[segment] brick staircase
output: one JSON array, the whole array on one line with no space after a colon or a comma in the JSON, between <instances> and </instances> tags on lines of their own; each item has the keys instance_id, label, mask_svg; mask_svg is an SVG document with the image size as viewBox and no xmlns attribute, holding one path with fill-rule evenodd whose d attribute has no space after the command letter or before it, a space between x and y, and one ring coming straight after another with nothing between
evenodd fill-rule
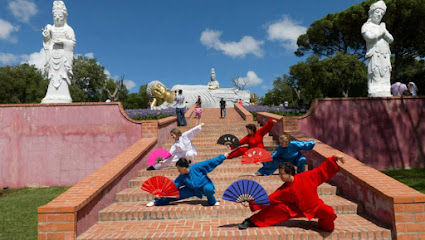
<instances>
[{"instance_id":1,"label":"brick staircase","mask_svg":"<svg viewBox=\"0 0 425 240\"><path fill-rule=\"evenodd\" d=\"M237 230L237 225L244 219L252 214L248 209L234 203L220 200L224 190L233 182L238 179L251 179L260 183L269 194L282 184L278 176L256 177L250 175L258 169L258 165L240 165L240 158L226 161L209 174L216 187L216 197L220 202L220 206L207 206L205 197L201 200L193 198L166 206L146 207L146 203L152 199L151 195L141 190L140 187L145 180L152 176L161 175L173 179L178 176L176 169L172 168L154 171L139 170L138 177L129 181L128 188L116 194L116 202L107 207L99 212L99 222L77 238L81 240L92 239L323 239L391 239L391 231L363 217L361 208L357 204L337 195L336 187L326 183L322 184L318 190L323 201L333 207L338 216L336 220L336 229L331 233L319 231L316 220L309 221L303 218L291 220L272 227L262 228L251 228L243 231ZM219 136L225 133L231 133L240 138L246 135L245 123L234 109L227 109L227 119L220 119L219 109L205 109L201 121L206 123L202 132L192 140L199 153L197 157L198 161L210 158L227 151L226 147L215 144ZM267 150L273 151L277 145L270 136L265 136L264 140ZM197 120L190 118L187 126L180 129L184 131L196 125ZM163 147L169 149L172 143L172 139Z\"/></svg>"}]
</instances>

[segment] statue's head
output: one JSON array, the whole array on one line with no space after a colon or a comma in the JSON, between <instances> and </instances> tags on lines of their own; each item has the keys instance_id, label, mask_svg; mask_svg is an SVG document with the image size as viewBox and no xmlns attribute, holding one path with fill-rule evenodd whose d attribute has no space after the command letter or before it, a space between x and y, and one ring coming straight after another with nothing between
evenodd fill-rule
<instances>
[{"instance_id":1,"label":"statue's head","mask_svg":"<svg viewBox=\"0 0 425 240\"><path fill-rule=\"evenodd\" d=\"M147 93L150 97L154 97L158 99L164 99L166 96L166 94L168 91L164 84L163 84L159 81L152 81L148 84L147 89Z\"/></svg>"},{"instance_id":2,"label":"statue's head","mask_svg":"<svg viewBox=\"0 0 425 240\"><path fill-rule=\"evenodd\" d=\"M371 5L368 13L369 17L370 20L375 23L378 24L380 23L382 19L386 12L387 7L384 1L381 0Z\"/></svg>"},{"instance_id":3,"label":"statue's head","mask_svg":"<svg viewBox=\"0 0 425 240\"><path fill-rule=\"evenodd\" d=\"M211 74L210 81L216 81L215 70L214 68L211 68Z\"/></svg>"},{"instance_id":4,"label":"statue's head","mask_svg":"<svg viewBox=\"0 0 425 240\"><path fill-rule=\"evenodd\" d=\"M53 19L56 26L63 26L65 23L66 25L67 15L68 15L66 7L64 2L62 1L54 1L53 6L52 12L53 14Z\"/></svg>"}]
</instances>

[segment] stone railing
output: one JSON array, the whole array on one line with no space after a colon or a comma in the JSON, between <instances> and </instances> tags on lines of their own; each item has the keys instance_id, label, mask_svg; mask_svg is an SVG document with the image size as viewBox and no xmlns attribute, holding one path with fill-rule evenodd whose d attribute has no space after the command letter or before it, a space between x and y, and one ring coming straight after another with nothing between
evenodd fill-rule
<instances>
[{"instance_id":1,"label":"stone railing","mask_svg":"<svg viewBox=\"0 0 425 240\"><path fill-rule=\"evenodd\" d=\"M237 103L235 103L234 106L235 109L245 121L250 122L254 121L253 120L253 116L249 111L239 104Z\"/></svg>"},{"instance_id":2,"label":"stone railing","mask_svg":"<svg viewBox=\"0 0 425 240\"><path fill-rule=\"evenodd\" d=\"M284 132L284 117L279 115L274 114L265 112L257 112L257 121L262 125L264 125L270 118L276 120L276 122L270 132L270 133L273 137L274 140L278 140L279 136L283 134Z\"/></svg>"}]
</instances>

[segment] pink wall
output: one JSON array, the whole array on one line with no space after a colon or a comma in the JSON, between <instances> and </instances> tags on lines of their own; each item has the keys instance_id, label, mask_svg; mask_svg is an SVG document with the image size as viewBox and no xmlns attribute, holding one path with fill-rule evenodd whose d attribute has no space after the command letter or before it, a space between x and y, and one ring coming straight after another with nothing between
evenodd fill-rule
<instances>
[{"instance_id":1,"label":"pink wall","mask_svg":"<svg viewBox=\"0 0 425 240\"><path fill-rule=\"evenodd\" d=\"M425 158L424 154L425 150L425 97L395 97L393 98L351 98L329 99L316 99L309 112L299 120L299 131L313 137L358 159L368 165L380 170L386 169L416 167L424 166Z\"/></svg>"},{"instance_id":2,"label":"pink wall","mask_svg":"<svg viewBox=\"0 0 425 240\"><path fill-rule=\"evenodd\" d=\"M133 121L126 116L120 103L75 103L71 104L36 104L0 105L0 187L47 186L61 185L66 186L72 185L78 182L118 154L133 144L142 137L141 122Z\"/></svg>"}]
</instances>

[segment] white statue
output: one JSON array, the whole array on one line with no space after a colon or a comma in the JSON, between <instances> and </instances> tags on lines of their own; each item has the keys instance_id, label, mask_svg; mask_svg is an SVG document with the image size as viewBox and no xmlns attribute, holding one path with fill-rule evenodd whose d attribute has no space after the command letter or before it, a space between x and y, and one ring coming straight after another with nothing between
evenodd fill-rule
<instances>
[{"instance_id":1,"label":"white statue","mask_svg":"<svg viewBox=\"0 0 425 240\"><path fill-rule=\"evenodd\" d=\"M216 79L215 70L213 67L211 70L210 82L208 84L208 88L211 90L219 89L219 84L217 80Z\"/></svg>"},{"instance_id":2,"label":"white statue","mask_svg":"<svg viewBox=\"0 0 425 240\"><path fill-rule=\"evenodd\" d=\"M371 97L391 97L391 85L390 80L392 67L391 66L391 54L389 44L394 41L393 37L386 28L385 23L380 23L387 9L386 4L382 1L378 1L370 6L368 21L362 25L361 31L362 35L366 42L366 46L367 50L366 57L369 60L368 65L368 95Z\"/></svg>"},{"instance_id":3,"label":"white statue","mask_svg":"<svg viewBox=\"0 0 425 240\"><path fill-rule=\"evenodd\" d=\"M71 103L72 101L69 90L69 86L71 82L70 78L73 74L72 70L74 53L74 48L76 41L75 35L73 30L67 23L67 16L68 16L66 7L63 1L54 1L53 6L53 16L54 26L48 24L42 31L43 37L44 35L43 45L46 57L45 69L48 73L49 84L47 92L45 97L42 101L42 103Z\"/></svg>"},{"instance_id":4,"label":"white statue","mask_svg":"<svg viewBox=\"0 0 425 240\"><path fill-rule=\"evenodd\" d=\"M206 85L175 85L171 90L167 89L165 85L158 81L153 81L148 84L147 89L147 94L151 97L153 97L153 100L151 104L151 109L158 109L175 108L175 104L174 100L175 96L175 91L182 89L185 99L188 103L188 107L192 105L197 101L199 95L202 99L202 108L218 108L221 98L224 98L227 107L233 107L233 105L238 99L242 99L244 104L249 104L250 96L249 91L242 91L232 88L227 89L219 88L221 89L212 90ZM158 104L161 100L163 104Z\"/></svg>"}]
</instances>

